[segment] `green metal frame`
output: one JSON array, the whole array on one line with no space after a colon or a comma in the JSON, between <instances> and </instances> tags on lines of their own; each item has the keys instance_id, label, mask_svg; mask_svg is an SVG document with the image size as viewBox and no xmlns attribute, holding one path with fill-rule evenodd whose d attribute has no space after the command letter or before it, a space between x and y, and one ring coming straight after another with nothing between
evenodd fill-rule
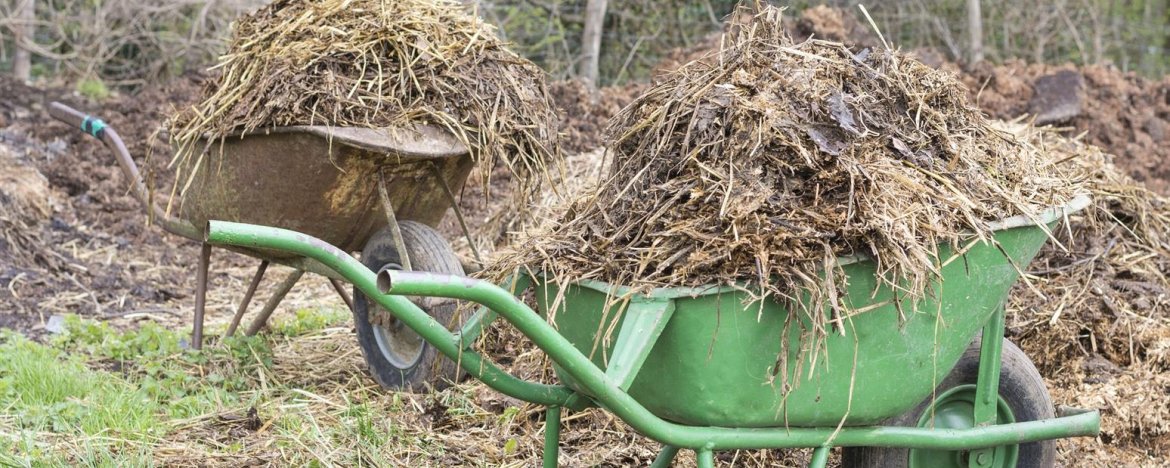
<instances>
[{"instance_id":1,"label":"green metal frame","mask_svg":"<svg viewBox=\"0 0 1170 468\"><path fill-rule=\"evenodd\" d=\"M493 284L469 278L420 272L387 271L380 278L348 254L313 237L287 230L235 223L211 221L208 228L208 243L277 250L311 258L334 270L416 332L440 352L459 363L470 374L492 388L514 398L549 407L545 432L545 466L556 466L561 407L576 410L595 404L606 408L642 434L666 445L654 466L667 466L679 448L696 450L700 467L712 465L714 451L745 449L817 448L810 466L823 467L831 447L869 446L947 450L972 450L1076 436L1098 435L1101 422L1098 411L1078 411L1047 420L994 425L994 409L988 425L969 429L940 429L909 427L742 428L685 426L658 418L622 389L640 365L638 356L653 343L634 339L622 347L635 355L612 358L626 366L610 373L598 367L543 319L510 292ZM508 374L470 347L476 337L496 315L504 317L573 378L590 397L582 396L565 387L528 382ZM403 296L429 296L468 300L484 306L459 333L452 333ZM670 311L644 310L624 325L653 331ZM1000 361L983 359L980 365L980 396L999 387L984 381L998 377ZM984 330L984 337L1002 337L1004 316L999 311ZM999 355L1000 339L984 339L983 352ZM518 280L511 291L523 290Z\"/></svg>"},{"instance_id":2,"label":"green metal frame","mask_svg":"<svg viewBox=\"0 0 1170 468\"><path fill-rule=\"evenodd\" d=\"M977 427L984 427L996 425L1000 401L998 389L1002 362L1002 340L1005 324L1004 310L1000 308L985 325L981 338L980 359L976 387L974 414L974 421ZM971 468L986 468L991 466L994 458L994 447L984 447L971 452L969 459Z\"/></svg>"}]
</instances>

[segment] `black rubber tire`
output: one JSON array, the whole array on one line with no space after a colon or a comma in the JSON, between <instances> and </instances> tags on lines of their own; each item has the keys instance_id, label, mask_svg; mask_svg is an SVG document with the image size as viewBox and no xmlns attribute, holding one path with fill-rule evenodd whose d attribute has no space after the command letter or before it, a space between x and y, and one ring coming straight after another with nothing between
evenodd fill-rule
<instances>
[{"instance_id":1,"label":"black rubber tire","mask_svg":"<svg viewBox=\"0 0 1170 468\"><path fill-rule=\"evenodd\" d=\"M1002 363L998 395L1009 405L1016 422L1033 421L1054 418L1054 408L1042 377L1025 353L1008 340L1004 339L1002 351ZM909 450L872 447L849 447L842 451L842 467L891 468L903 468L909 465ZM964 353L956 366L938 387L937 395L957 386L975 383L978 376L980 341L977 337ZM1016 467L1022 468L1047 468L1055 466L1056 442L1049 440L1020 445ZM886 426L914 427L932 402L933 396L927 398L911 411L881 423Z\"/></svg>"},{"instance_id":2,"label":"black rubber tire","mask_svg":"<svg viewBox=\"0 0 1170 468\"><path fill-rule=\"evenodd\" d=\"M412 365L397 364L386 356L379 345L376 328L369 320L371 301L354 288L354 321L360 347L372 377L384 388L397 390L402 389L419 392L444 388L457 381L464 374L453 361L442 355L430 344L423 341L421 354ZM459 260L443 237L427 225L411 221L403 221L398 224L413 270L464 276L464 272ZM388 268L400 268L401 261L387 226L370 238L362 252L360 259L363 265L375 272ZM458 330L466 319L456 314L457 305L454 300L410 297L411 301L418 305L450 330ZM416 336L408 328L403 332Z\"/></svg>"}]
</instances>

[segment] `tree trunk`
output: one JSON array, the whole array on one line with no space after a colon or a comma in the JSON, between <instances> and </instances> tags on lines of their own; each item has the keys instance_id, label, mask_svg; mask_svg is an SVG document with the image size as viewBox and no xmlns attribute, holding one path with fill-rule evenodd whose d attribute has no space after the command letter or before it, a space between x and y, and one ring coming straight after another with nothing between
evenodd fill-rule
<instances>
[{"instance_id":1,"label":"tree trunk","mask_svg":"<svg viewBox=\"0 0 1170 468\"><path fill-rule=\"evenodd\" d=\"M607 0L588 0L585 15L584 30L582 40L582 51L578 75L592 87L596 88L599 77L599 60L603 26L607 7Z\"/></svg>"},{"instance_id":2,"label":"tree trunk","mask_svg":"<svg viewBox=\"0 0 1170 468\"><path fill-rule=\"evenodd\" d=\"M1101 14L1102 15L1101 7L1096 0L1085 0L1082 6L1087 12L1091 21L1092 33L1092 64L1103 64L1104 56L1104 41L1103 37L1106 29L1102 24Z\"/></svg>"},{"instance_id":3,"label":"tree trunk","mask_svg":"<svg viewBox=\"0 0 1170 468\"><path fill-rule=\"evenodd\" d=\"M1144 5L1141 29L1137 42L1142 51L1140 65L1142 72L1150 76L1160 75L1162 70L1162 46L1164 39L1162 22L1164 17L1163 2L1147 1Z\"/></svg>"},{"instance_id":4,"label":"tree trunk","mask_svg":"<svg viewBox=\"0 0 1170 468\"><path fill-rule=\"evenodd\" d=\"M17 0L16 21L12 27L14 34L15 50L13 58L13 73L15 78L24 82L30 81L31 75L31 54L24 44L32 41L35 19L34 0Z\"/></svg>"},{"instance_id":5,"label":"tree trunk","mask_svg":"<svg viewBox=\"0 0 1170 468\"><path fill-rule=\"evenodd\" d=\"M967 0L968 24L970 55L970 64L978 63L984 59L983 42L983 25L982 21L980 0Z\"/></svg>"}]
</instances>

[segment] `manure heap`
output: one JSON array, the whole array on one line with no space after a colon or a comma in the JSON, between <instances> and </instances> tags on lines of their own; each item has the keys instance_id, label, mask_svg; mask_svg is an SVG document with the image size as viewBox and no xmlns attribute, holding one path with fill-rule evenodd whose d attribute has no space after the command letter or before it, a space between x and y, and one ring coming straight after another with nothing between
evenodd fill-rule
<instances>
[{"instance_id":1,"label":"manure heap","mask_svg":"<svg viewBox=\"0 0 1170 468\"><path fill-rule=\"evenodd\" d=\"M1055 401L1073 406L1102 409L1102 445L1084 444L1072 456L1111 460L1110 466L1147 464L1164 455L1170 428L1170 401L1165 397L1170 389L1170 200L1146 188L1112 163L1115 157L1077 139L1062 138L1055 129L1038 129L1024 125L1006 125L1009 129L1056 160L1067 161L1070 170L1084 173L1094 203L1083 212L1069 218L1069 225L1053 233L1066 250L1051 242L1042 248L1030 268L1034 290L1017 286L1008 303L1008 335L1031 356L1047 379ZM1103 458L1101 451L1124 453L1124 464L1112 456Z\"/></svg>"},{"instance_id":2,"label":"manure heap","mask_svg":"<svg viewBox=\"0 0 1170 468\"><path fill-rule=\"evenodd\" d=\"M835 259L860 254L875 261L882 281L908 300L922 299L939 273L938 247L991 238L989 222L1015 215L1031 215L1086 193L1079 168L1052 160L1011 133L992 126L966 99L966 90L955 75L932 69L904 54L886 49L852 51L840 43L816 40L794 43L781 28L781 9L765 6L723 38L721 50L712 59L692 62L673 72L616 116L606 131L612 170L597 187L565 203L560 217L532 233L496 265L492 274L502 276L518 269L544 273L560 283L595 279L640 290L666 286L739 285L760 297L785 302L791 312L812 316L818 334L827 332L825 309L848 314L843 298L845 276Z\"/></svg>"},{"instance_id":3,"label":"manure heap","mask_svg":"<svg viewBox=\"0 0 1170 468\"><path fill-rule=\"evenodd\" d=\"M530 174L543 175L548 167L557 165L557 120L542 70L506 48L493 29L454 0L328 0L294 1L277 1L237 21L228 51L214 68L218 74L208 82L201 102L175 115L166 124L178 149L175 159L181 165L203 154L220 138L280 126L309 125L409 128L418 123L444 127L467 145L479 163L489 166L502 161L522 184Z\"/></svg>"}]
</instances>

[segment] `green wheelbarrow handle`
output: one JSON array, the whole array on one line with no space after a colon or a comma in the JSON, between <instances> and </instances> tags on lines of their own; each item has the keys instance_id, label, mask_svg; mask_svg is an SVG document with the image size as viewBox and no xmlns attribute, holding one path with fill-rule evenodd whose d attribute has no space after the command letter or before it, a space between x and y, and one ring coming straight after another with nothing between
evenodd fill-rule
<instances>
[{"instance_id":1,"label":"green wheelbarrow handle","mask_svg":"<svg viewBox=\"0 0 1170 468\"><path fill-rule=\"evenodd\" d=\"M466 340L454 334L413 303L403 297L381 294L376 285L375 274L347 253L314 237L288 230L238 223L210 221L207 231L206 241L211 244L276 250L291 253L318 260L326 267L332 269L352 283L368 297L376 301L443 354L461 365L468 373L504 394L532 403L549 406L581 407L580 398L564 386L533 383L519 379L505 372L478 353L470 349L471 337ZM475 334L485 325L481 320L471 319L466 329L475 329Z\"/></svg>"},{"instance_id":2,"label":"green wheelbarrow handle","mask_svg":"<svg viewBox=\"0 0 1170 468\"><path fill-rule=\"evenodd\" d=\"M644 435L670 446L691 448L708 453L715 450L866 446L950 450L968 450L1078 436L1092 436L1099 433L1100 417L1098 411L1072 411L1053 419L962 429L941 429L898 427L788 428L738 428L686 426L663 420L642 406L535 312L505 289L481 280L420 272L388 271L380 279L347 253L310 236L282 229L226 222L212 221L207 230L209 243L280 250L312 258L335 270L414 330L446 356L459 362L469 373L500 392L533 403L556 407L584 406L580 398L567 388L526 382L503 371L477 353L465 348L461 339L402 296L431 296L468 300L487 307L507 320L578 381L595 401ZM475 326L483 326L481 321L473 321Z\"/></svg>"}]
</instances>

